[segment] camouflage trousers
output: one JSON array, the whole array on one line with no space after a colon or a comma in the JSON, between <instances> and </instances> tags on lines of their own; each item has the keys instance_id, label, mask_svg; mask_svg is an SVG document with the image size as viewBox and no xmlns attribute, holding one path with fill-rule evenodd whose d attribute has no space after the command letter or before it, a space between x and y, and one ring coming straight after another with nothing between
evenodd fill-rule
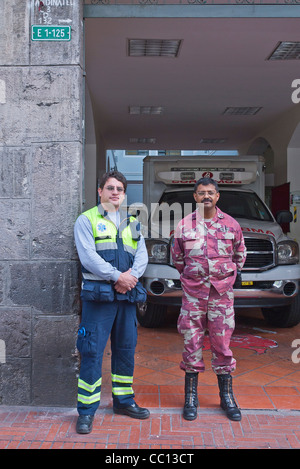
<instances>
[{"instance_id":1,"label":"camouflage trousers","mask_svg":"<svg viewBox=\"0 0 300 469\"><path fill-rule=\"evenodd\" d=\"M222 374L229 373L235 370L236 362L230 349L230 341L235 325L233 302L235 297L231 288L221 296L212 285L204 292L199 292L199 298L192 297L183 291L182 304L177 326L179 332L184 337L184 348L180 368L186 371L195 372L204 372L205 368L203 357L203 344L206 331L208 331L212 356L211 364L213 371L217 374Z\"/></svg>"}]
</instances>

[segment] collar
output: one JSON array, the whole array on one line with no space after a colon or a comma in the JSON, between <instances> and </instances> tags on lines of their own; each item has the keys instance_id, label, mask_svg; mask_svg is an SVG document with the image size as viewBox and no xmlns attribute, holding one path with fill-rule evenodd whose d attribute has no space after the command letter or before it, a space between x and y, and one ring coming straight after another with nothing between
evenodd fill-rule
<instances>
[{"instance_id":1,"label":"collar","mask_svg":"<svg viewBox=\"0 0 300 469\"><path fill-rule=\"evenodd\" d=\"M217 213L218 214L216 214L219 219L220 217L220 219L224 218L225 215L224 214L216 205Z\"/></svg>"},{"instance_id":2,"label":"collar","mask_svg":"<svg viewBox=\"0 0 300 469\"><path fill-rule=\"evenodd\" d=\"M98 206L98 211L102 216L106 218L109 217L109 212L106 210L104 208L101 203ZM115 212L118 212L123 215L125 215L125 219L127 216L127 211L121 208Z\"/></svg>"},{"instance_id":3,"label":"collar","mask_svg":"<svg viewBox=\"0 0 300 469\"><path fill-rule=\"evenodd\" d=\"M121 208L120 210L115 211L116 217L119 212L119 227L122 223L126 222L126 225L128 225L130 221L130 216L127 212L127 211ZM111 213L106 210L105 210L101 203L98 206L98 211L102 217L103 216L106 219L113 222L109 214Z\"/></svg>"},{"instance_id":4,"label":"collar","mask_svg":"<svg viewBox=\"0 0 300 469\"><path fill-rule=\"evenodd\" d=\"M211 222L217 221L215 220L218 219L222 219L224 218L224 214L216 205L216 213L212 219ZM192 214L192 220L195 220L196 218L196 214L198 209L196 209ZM198 216L200 216L202 218L200 214L200 212Z\"/></svg>"}]
</instances>

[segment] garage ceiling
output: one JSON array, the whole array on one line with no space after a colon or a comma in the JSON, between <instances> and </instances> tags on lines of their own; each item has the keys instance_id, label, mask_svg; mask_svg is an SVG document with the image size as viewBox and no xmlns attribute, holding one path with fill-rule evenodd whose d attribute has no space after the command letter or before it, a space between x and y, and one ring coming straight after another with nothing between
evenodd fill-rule
<instances>
[{"instance_id":1,"label":"garage ceiling","mask_svg":"<svg viewBox=\"0 0 300 469\"><path fill-rule=\"evenodd\" d=\"M85 22L86 80L90 93L94 112L96 131L107 149L184 149L188 150L203 149L236 149L256 136L294 106L291 97L293 80L300 78L299 59L279 60L267 60L281 41L300 42L300 19L242 18L87 18ZM128 43L130 39L180 40L178 57L137 57L128 55ZM227 108L250 108L250 113L234 115ZM143 144L130 139L152 139ZM140 115L136 113L141 106L145 106ZM149 115L150 107L157 112Z\"/></svg>"}]
</instances>

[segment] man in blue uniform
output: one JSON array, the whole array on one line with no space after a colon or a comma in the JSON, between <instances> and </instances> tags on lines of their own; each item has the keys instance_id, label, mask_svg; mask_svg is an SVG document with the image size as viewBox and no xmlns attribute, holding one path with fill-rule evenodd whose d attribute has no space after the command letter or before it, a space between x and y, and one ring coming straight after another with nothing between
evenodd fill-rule
<instances>
[{"instance_id":1,"label":"man in blue uniform","mask_svg":"<svg viewBox=\"0 0 300 469\"><path fill-rule=\"evenodd\" d=\"M76 429L78 433L91 433L94 415L100 403L103 353L110 334L111 340L111 369L113 409L115 413L127 415L133 418L144 419L149 417L149 411L138 406L134 400L134 393L132 388L134 365L134 356L137 339L136 302L144 302L147 294L138 280L145 271L148 260L147 252L138 221L121 208L128 183L123 175L115 170L104 174L98 190L101 203L80 215L76 221L74 230L76 246L82 267L82 317L78 332L77 347L81 356L81 365L78 383L78 417Z\"/></svg>"}]
</instances>

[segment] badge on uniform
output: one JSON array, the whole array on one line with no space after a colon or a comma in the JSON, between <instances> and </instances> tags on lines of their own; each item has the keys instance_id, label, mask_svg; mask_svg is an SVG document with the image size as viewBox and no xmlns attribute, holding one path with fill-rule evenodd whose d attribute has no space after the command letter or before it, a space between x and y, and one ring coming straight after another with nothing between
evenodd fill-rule
<instances>
[{"instance_id":1,"label":"badge on uniform","mask_svg":"<svg viewBox=\"0 0 300 469\"><path fill-rule=\"evenodd\" d=\"M98 231L102 232L106 230L107 229L105 224L104 224L100 222L99 224L98 222L97 229Z\"/></svg>"}]
</instances>

